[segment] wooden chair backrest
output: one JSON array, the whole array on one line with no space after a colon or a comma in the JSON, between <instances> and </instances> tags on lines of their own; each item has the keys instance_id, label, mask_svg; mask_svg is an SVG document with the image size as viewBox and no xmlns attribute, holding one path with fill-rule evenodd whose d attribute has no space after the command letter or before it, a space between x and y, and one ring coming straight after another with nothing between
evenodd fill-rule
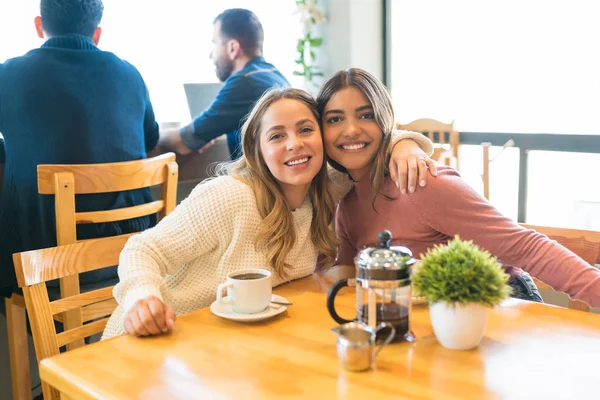
<instances>
[{"instance_id":1,"label":"wooden chair backrest","mask_svg":"<svg viewBox=\"0 0 600 400\"><path fill-rule=\"evenodd\" d=\"M55 194L55 200L57 219L57 240L59 245L64 241L71 243L76 241L75 224L110 222L139 217L159 212L159 217L163 217L175 207L178 171L174 153L168 153L156 157L134 161L102 164L58 164L38 165L38 194ZM144 188L162 184L161 199L153 202L142 205L106 211L84 212L76 213L75 208L75 194L93 194L124 191Z\"/></svg>"},{"instance_id":2,"label":"wooden chair backrest","mask_svg":"<svg viewBox=\"0 0 600 400\"><path fill-rule=\"evenodd\" d=\"M46 282L56 279L62 279L85 272L97 270L118 264L119 255L127 241L133 234L128 234L107 238L87 240L62 246L13 254L18 285L22 288L29 317L38 362L45 358L59 354L62 346L81 341L86 337L102 332L113 310L106 307L106 302L114 302L112 294L113 286L62 298L54 301L49 300ZM65 330L57 335L54 323L54 316L69 311L81 310L84 307L104 308L104 311L97 314L93 322ZM44 398L60 399L58 392L43 382Z\"/></svg>"},{"instance_id":3,"label":"wooden chair backrest","mask_svg":"<svg viewBox=\"0 0 600 400\"><path fill-rule=\"evenodd\" d=\"M176 204L178 173L178 167L173 153L167 153L156 157L133 161L101 164L58 164L38 165L38 194L55 195L56 233L58 246L77 243L76 224L112 222L158 213L161 219L173 210ZM92 194L124 191L144 188L161 184L161 199L146 204L118 209L89 212L75 212L75 194ZM81 309L72 309L56 318L64 323L66 329L72 329L82 326L83 322L93 319L96 315L91 308L85 311ZM60 280L61 299L80 294L78 274L70 274ZM95 311L102 313L117 304L108 302ZM69 350L83 345L83 340L68 344Z\"/></svg>"},{"instance_id":4,"label":"wooden chair backrest","mask_svg":"<svg viewBox=\"0 0 600 400\"><path fill-rule=\"evenodd\" d=\"M397 129L419 132L427 136L434 144L434 151L432 159L458 169L458 149L460 141L460 137L459 132L454 129L454 120L450 123L445 123L432 119L426 118L418 119L406 124L396 124Z\"/></svg>"},{"instance_id":5,"label":"wooden chair backrest","mask_svg":"<svg viewBox=\"0 0 600 400\"><path fill-rule=\"evenodd\" d=\"M550 239L554 240L580 257L589 264L594 265L600 262L600 232L594 231L573 229L552 227L524 224L522 224L523 227L534 230L545 235ZM569 299L569 308L585 311L589 311L590 307L584 302L577 300ZM534 279L537 286L543 289L554 290L553 288L539 280Z\"/></svg>"}]
</instances>

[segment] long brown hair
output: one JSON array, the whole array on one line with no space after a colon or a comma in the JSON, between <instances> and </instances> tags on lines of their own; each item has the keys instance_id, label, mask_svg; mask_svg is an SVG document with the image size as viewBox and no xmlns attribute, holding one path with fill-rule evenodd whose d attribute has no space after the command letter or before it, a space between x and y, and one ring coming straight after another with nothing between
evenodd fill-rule
<instances>
[{"instance_id":1,"label":"long brown hair","mask_svg":"<svg viewBox=\"0 0 600 400\"><path fill-rule=\"evenodd\" d=\"M279 277L287 277L287 270L291 266L285 262L286 257L296 242L295 224L288 203L278 182L267 167L261 153L260 143L261 121L268 108L277 101L283 99L292 99L301 102L311 110L319 127L319 133L322 137L320 117L315 100L305 91L292 88L273 88L268 91L258 100L241 129L243 156L233 163L221 165L218 171L219 175L228 174L250 186L254 192L259 213L263 219L256 235L255 246L266 252L270 265ZM327 172L327 163L323 162L322 167L312 181L308 193L313 209L311 228L311 239L316 248L325 255L325 265L332 265L336 257L337 241L331 227L335 213L335 202L329 186L329 180Z\"/></svg>"},{"instance_id":2,"label":"long brown hair","mask_svg":"<svg viewBox=\"0 0 600 400\"><path fill-rule=\"evenodd\" d=\"M385 86L375 77L367 71L357 68L350 68L350 69L339 71L322 86L317 97L318 112L322 115L327 104L336 93L348 87L354 87L360 90L367 98L373 108L375 119L382 132L382 140L370 170L370 175L374 197L378 194L385 177L389 172L388 166L391 141L391 134L394 127L395 118L391 98ZM347 172L346 168L329 158L328 162L336 169L342 172Z\"/></svg>"}]
</instances>

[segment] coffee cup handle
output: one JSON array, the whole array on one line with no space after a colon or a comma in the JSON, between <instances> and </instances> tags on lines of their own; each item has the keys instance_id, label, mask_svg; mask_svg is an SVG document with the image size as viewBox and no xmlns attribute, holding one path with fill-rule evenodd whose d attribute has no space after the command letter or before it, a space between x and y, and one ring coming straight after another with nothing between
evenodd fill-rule
<instances>
[{"instance_id":1,"label":"coffee cup handle","mask_svg":"<svg viewBox=\"0 0 600 400\"><path fill-rule=\"evenodd\" d=\"M374 363L375 359L384 346L388 345L393 339L395 335L396 331L393 325L389 324L391 323L382 322L376 327L375 331L376 333L385 328L389 328L390 329L390 333L386 339L384 341L377 349L374 353L373 356L373 361Z\"/></svg>"},{"instance_id":2,"label":"coffee cup handle","mask_svg":"<svg viewBox=\"0 0 600 400\"><path fill-rule=\"evenodd\" d=\"M233 284L230 280L229 282L222 283L218 285L217 292L217 302L222 303L223 297L223 290L225 289L233 286Z\"/></svg>"}]
</instances>

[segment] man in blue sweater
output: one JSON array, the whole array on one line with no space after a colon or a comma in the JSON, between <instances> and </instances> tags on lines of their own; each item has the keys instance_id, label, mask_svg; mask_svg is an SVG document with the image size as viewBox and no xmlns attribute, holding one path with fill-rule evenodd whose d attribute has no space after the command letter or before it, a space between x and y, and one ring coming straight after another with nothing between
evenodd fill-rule
<instances>
[{"instance_id":1,"label":"man in blue sweater","mask_svg":"<svg viewBox=\"0 0 600 400\"><path fill-rule=\"evenodd\" d=\"M136 68L109 52L99 50L97 46L101 33L99 25L103 12L102 0L41 0L40 15L35 21L38 36L47 40L41 47L0 64L0 131L3 135L6 161L3 187L0 196L0 294L9 297L17 285L11 256L13 252L56 246L53 196L41 196L37 194L37 165L57 163L72 164L106 163L143 159L158 141L158 129L146 85ZM149 189L135 191L77 196L76 205L77 211L112 209L141 204L151 200ZM144 230L156 222L153 216L111 223L80 225L77 232L78 239L109 236ZM103 274L85 273L80 278L83 284L116 277L116 268Z\"/></svg>"},{"instance_id":2,"label":"man in blue sweater","mask_svg":"<svg viewBox=\"0 0 600 400\"><path fill-rule=\"evenodd\" d=\"M239 127L241 122L264 92L273 86L288 87L290 82L271 64L266 62L262 55L264 35L262 25L254 13L245 9L228 9L214 19L213 49L210 55L215 65L217 77L225 83L212 104L189 125L179 130L161 133L159 145L164 148L184 154L199 150L221 135L226 134L229 149L232 159L238 159L241 155Z\"/></svg>"}]
</instances>

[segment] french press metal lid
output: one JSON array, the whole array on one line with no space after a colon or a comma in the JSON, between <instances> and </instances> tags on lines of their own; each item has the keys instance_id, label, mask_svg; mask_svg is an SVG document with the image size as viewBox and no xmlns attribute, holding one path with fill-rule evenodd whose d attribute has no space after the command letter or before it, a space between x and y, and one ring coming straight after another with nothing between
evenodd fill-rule
<instances>
[{"instance_id":1,"label":"french press metal lid","mask_svg":"<svg viewBox=\"0 0 600 400\"><path fill-rule=\"evenodd\" d=\"M383 230L379 235L379 243L373 247L367 247L360 251L355 259L356 265L358 269L357 274L357 279L362 280L378 280L382 281L407 279L410 278L412 267L416 261L412 256L411 250L403 246L390 246L392 235L389 230Z\"/></svg>"}]
</instances>

